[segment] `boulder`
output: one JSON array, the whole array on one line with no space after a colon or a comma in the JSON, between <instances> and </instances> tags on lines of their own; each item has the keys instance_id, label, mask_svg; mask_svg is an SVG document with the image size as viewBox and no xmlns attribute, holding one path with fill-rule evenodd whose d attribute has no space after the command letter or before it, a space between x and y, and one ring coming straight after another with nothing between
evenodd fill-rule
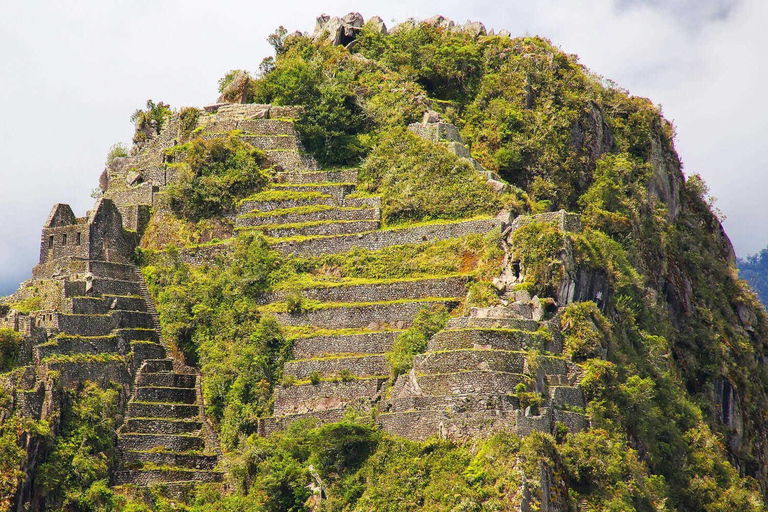
<instances>
[{"instance_id":1,"label":"boulder","mask_svg":"<svg viewBox=\"0 0 768 512\"><path fill-rule=\"evenodd\" d=\"M346 46L355 40L364 23L364 19L360 13L353 12L346 15L341 18L335 17L330 18L328 15L324 14L317 18L315 30L312 35L312 40L319 41L325 40L335 45L341 45Z\"/></svg>"},{"instance_id":2,"label":"boulder","mask_svg":"<svg viewBox=\"0 0 768 512\"><path fill-rule=\"evenodd\" d=\"M433 26L438 28L449 29L454 26L454 22L451 20L440 15L435 15L423 21L424 24Z\"/></svg>"},{"instance_id":3,"label":"boulder","mask_svg":"<svg viewBox=\"0 0 768 512\"><path fill-rule=\"evenodd\" d=\"M239 70L232 81L225 87L217 101L220 102L243 104L247 103L247 99L250 81L249 75L245 71Z\"/></svg>"},{"instance_id":4,"label":"boulder","mask_svg":"<svg viewBox=\"0 0 768 512\"><path fill-rule=\"evenodd\" d=\"M466 24L464 24L462 28L463 32L468 34L474 37L477 37L486 35L486 31L485 27L483 23L477 21L473 22L468 20Z\"/></svg>"},{"instance_id":5,"label":"boulder","mask_svg":"<svg viewBox=\"0 0 768 512\"><path fill-rule=\"evenodd\" d=\"M388 33L386 25L383 20L383 19L378 16L372 16L365 25L375 30L374 31L387 36Z\"/></svg>"},{"instance_id":6,"label":"boulder","mask_svg":"<svg viewBox=\"0 0 768 512\"><path fill-rule=\"evenodd\" d=\"M511 37L511 33L507 29L503 29L499 31L498 36L505 37Z\"/></svg>"}]
</instances>

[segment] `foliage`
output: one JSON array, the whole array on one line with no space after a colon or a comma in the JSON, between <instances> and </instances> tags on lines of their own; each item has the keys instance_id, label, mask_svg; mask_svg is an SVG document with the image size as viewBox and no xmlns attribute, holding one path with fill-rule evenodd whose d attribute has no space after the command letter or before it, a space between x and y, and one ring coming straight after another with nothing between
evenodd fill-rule
<instances>
[{"instance_id":1,"label":"foliage","mask_svg":"<svg viewBox=\"0 0 768 512\"><path fill-rule=\"evenodd\" d=\"M5 372L12 369L17 366L21 346L22 338L20 334L12 329L4 328L0 328L0 372Z\"/></svg>"},{"instance_id":2,"label":"foliage","mask_svg":"<svg viewBox=\"0 0 768 512\"><path fill-rule=\"evenodd\" d=\"M484 214L495 214L502 206L496 195L467 161L459 158L443 147L424 140L403 128L385 132L378 144L363 166L361 177L364 188L383 195L382 212L384 220L390 224L402 221L466 218Z\"/></svg>"},{"instance_id":3,"label":"foliage","mask_svg":"<svg viewBox=\"0 0 768 512\"><path fill-rule=\"evenodd\" d=\"M448 320L449 311L442 305L422 308L416 315L410 328L398 335L391 349L387 354L387 359L392 369L393 377L406 373L411 369L415 355L425 351L429 339L436 333L445 327Z\"/></svg>"},{"instance_id":4,"label":"foliage","mask_svg":"<svg viewBox=\"0 0 768 512\"><path fill-rule=\"evenodd\" d=\"M61 425L44 462L38 465L35 476L37 492L44 496L47 507L57 510L114 510L118 499L108 487L108 471L115 466L116 459L115 436L118 393L117 388L101 389L94 383L86 382L80 390L67 392L61 412Z\"/></svg>"},{"instance_id":5,"label":"foliage","mask_svg":"<svg viewBox=\"0 0 768 512\"><path fill-rule=\"evenodd\" d=\"M583 361L587 359L601 357L608 346L608 338L611 328L610 324L600 312L594 302L570 303L563 311L560 317L561 328L564 335L564 353L569 356L575 361Z\"/></svg>"},{"instance_id":6,"label":"foliage","mask_svg":"<svg viewBox=\"0 0 768 512\"><path fill-rule=\"evenodd\" d=\"M267 174L261 169L264 162L264 153L245 142L234 134L224 137L219 137L208 140L197 138L184 145L173 148L169 155L174 161L178 179L167 187L167 193L173 210L179 215L194 221L214 216L233 209L237 201L262 188L268 181Z\"/></svg>"},{"instance_id":7,"label":"foliage","mask_svg":"<svg viewBox=\"0 0 768 512\"><path fill-rule=\"evenodd\" d=\"M744 259L740 259L737 261L739 272L739 277L746 280L764 305L768 305L768 247L756 254L748 256Z\"/></svg>"},{"instance_id":8,"label":"foliage","mask_svg":"<svg viewBox=\"0 0 768 512\"><path fill-rule=\"evenodd\" d=\"M195 129L201 112L196 108L192 107L184 107L179 113L179 134L184 137L189 137Z\"/></svg>"},{"instance_id":9,"label":"foliage","mask_svg":"<svg viewBox=\"0 0 768 512\"><path fill-rule=\"evenodd\" d=\"M105 165L109 166L115 159L128 156L128 149L125 144L119 142L112 145L109 150L106 158Z\"/></svg>"},{"instance_id":10,"label":"foliage","mask_svg":"<svg viewBox=\"0 0 768 512\"><path fill-rule=\"evenodd\" d=\"M147 100L146 106L146 110L138 109L131 116L130 121L135 124L136 130L133 139L134 144L143 142L155 135L159 133L168 117L172 114L169 105L162 102L156 103L151 100Z\"/></svg>"}]
</instances>

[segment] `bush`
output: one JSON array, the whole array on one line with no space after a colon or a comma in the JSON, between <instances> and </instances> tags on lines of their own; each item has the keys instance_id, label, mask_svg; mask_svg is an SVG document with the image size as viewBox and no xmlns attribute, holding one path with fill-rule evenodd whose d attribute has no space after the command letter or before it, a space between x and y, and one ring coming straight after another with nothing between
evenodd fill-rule
<instances>
[{"instance_id":1,"label":"bush","mask_svg":"<svg viewBox=\"0 0 768 512\"><path fill-rule=\"evenodd\" d=\"M300 290L295 290L288 293L285 298L286 310L289 314L296 315L301 314L304 310L304 299L303 295Z\"/></svg>"},{"instance_id":2,"label":"bush","mask_svg":"<svg viewBox=\"0 0 768 512\"><path fill-rule=\"evenodd\" d=\"M310 376L309 377L310 383L313 385L317 385L320 383L321 379L319 372L315 370L315 371L311 372Z\"/></svg>"},{"instance_id":3,"label":"bush","mask_svg":"<svg viewBox=\"0 0 768 512\"><path fill-rule=\"evenodd\" d=\"M200 113L199 109L192 107L184 107L179 114L179 132L182 137L189 137L195 129L196 129Z\"/></svg>"},{"instance_id":4,"label":"bush","mask_svg":"<svg viewBox=\"0 0 768 512\"><path fill-rule=\"evenodd\" d=\"M128 155L128 148L122 143L116 143L110 147L106 160L105 165L109 166L116 158L127 157Z\"/></svg>"},{"instance_id":5,"label":"bush","mask_svg":"<svg viewBox=\"0 0 768 512\"><path fill-rule=\"evenodd\" d=\"M501 208L500 199L468 162L456 156L444 147L422 139L404 128L395 128L386 132L364 163L361 174L361 182L366 189L383 195L382 210L383 218L389 223L437 219L456 219L497 213Z\"/></svg>"},{"instance_id":6,"label":"bush","mask_svg":"<svg viewBox=\"0 0 768 512\"><path fill-rule=\"evenodd\" d=\"M564 335L564 352L575 361L583 361L590 358L603 357L604 353L608 346L608 337L611 326L593 302L570 303L562 313L560 320L562 331Z\"/></svg>"},{"instance_id":7,"label":"bush","mask_svg":"<svg viewBox=\"0 0 768 512\"><path fill-rule=\"evenodd\" d=\"M21 335L17 332L11 329L5 328L0 328L0 372L9 371L17 366L19 357L22 339Z\"/></svg>"},{"instance_id":8,"label":"bush","mask_svg":"<svg viewBox=\"0 0 768 512\"><path fill-rule=\"evenodd\" d=\"M391 351L387 353L387 359L392 369L393 377L406 373L411 369L415 355L423 352L426 348L428 340L436 333L444 328L448 320L449 312L443 305L422 308L417 314L410 328L398 336L393 344Z\"/></svg>"},{"instance_id":9,"label":"bush","mask_svg":"<svg viewBox=\"0 0 768 512\"><path fill-rule=\"evenodd\" d=\"M166 188L172 209L179 215L194 221L215 216L234 209L237 200L259 191L268 183L268 177L261 165L265 162L264 152L243 141L233 133L228 136L205 140L199 137L186 144L172 148L168 155L174 162L173 166L178 173L177 180Z\"/></svg>"}]
</instances>

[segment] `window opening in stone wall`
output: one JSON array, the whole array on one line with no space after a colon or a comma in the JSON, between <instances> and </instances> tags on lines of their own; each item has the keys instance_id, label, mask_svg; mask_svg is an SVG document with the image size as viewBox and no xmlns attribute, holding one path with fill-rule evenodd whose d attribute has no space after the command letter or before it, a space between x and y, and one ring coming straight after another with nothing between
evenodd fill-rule
<instances>
[{"instance_id":1,"label":"window opening in stone wall","mask_svg":"<svg viewBox=\"0 0 768 512\"><path fill-rule=\"evenodd\" d=\"M53 249L54 245L54 236L52 235L50 236L49 237L49 245L48 243L49 249Z\"/></svg>"},{"instance_id":2,"label":"window opening in stone wall","mask_svg":"<svg viewBox=\"0 0 768 512\"><path fill-rule=\"evenodd\" d=\"M81 243L81 233L79 232L77 232L75 236L76 236L75 240L75 244L79 246Z\"/></svg>"},{"instance_id":3,"label":"window opening in stone wall","mask_svg":"<svg viewBox=\"0 0 768 512\"><path fill-rule=\"evenodd\" d=\"M62 245L66 245L67 243L68 236L65 232L62 236Z\"/></svg>"}]
</instances>

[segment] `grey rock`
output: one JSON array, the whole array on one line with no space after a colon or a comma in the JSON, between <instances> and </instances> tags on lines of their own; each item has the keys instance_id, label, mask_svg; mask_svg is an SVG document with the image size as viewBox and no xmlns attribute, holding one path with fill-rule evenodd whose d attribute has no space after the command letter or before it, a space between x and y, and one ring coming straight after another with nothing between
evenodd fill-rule
<instances>
[{"instance_id":1,"label":"grey rock","mask_svg":"<svg viewBox=\"0 0 768 512\"><path fill-rule=\"evenodd\" d=\"M503 29L498 32L498 36L505 37L511 37L511 33L507 29Z\"/></svg>"},{"instance_id":2,"label":"grey rock","mask_svg":"<svg viewBox=\"0 0 768 512\"><path fill-rule=\"evenodd\" d=\"M317 18L316 26L311 38L316 41L325 40L335 45L341 45L346 46L353 42L355 38L361 29L364 23L364 18L358 13L354 12L348 14L341 18L335 17L331 18L324 14Z\"/></svg>"},{"instance_id":3,"label":"grey rock","mask_svg":"<svg viewBox=\"0 0 768 512\"><path fill-rule=\"evenodd\" d=\"M372 16L365 25L371 27L375 31L386 36L388 33L386 25L381 17L377 16Z\"/></svg>"},{"instance_id":4,"label":"grey rock","mask_svg":"<svg viewBox=\"0 0 768 512\"><path fill-rule=\"evenodd\" d=\"M464 32L475 37L486 35L486 31L485 27L483 23L477 21L473 22L468 20L466 24L463 25L463 32Z\"/></svg>"},{"instance_id":5,"label":"grey rock","mask_svg":"<svg viewBox=\"0 0 768 512\"><path fill-rule=\"evenodd\" d=\"M449 29L455 25L453 21L441 15L436 15L431 17L424 20L423 22L424 24L434 26L440 28Z\"/></svg>"}]
</instances>

